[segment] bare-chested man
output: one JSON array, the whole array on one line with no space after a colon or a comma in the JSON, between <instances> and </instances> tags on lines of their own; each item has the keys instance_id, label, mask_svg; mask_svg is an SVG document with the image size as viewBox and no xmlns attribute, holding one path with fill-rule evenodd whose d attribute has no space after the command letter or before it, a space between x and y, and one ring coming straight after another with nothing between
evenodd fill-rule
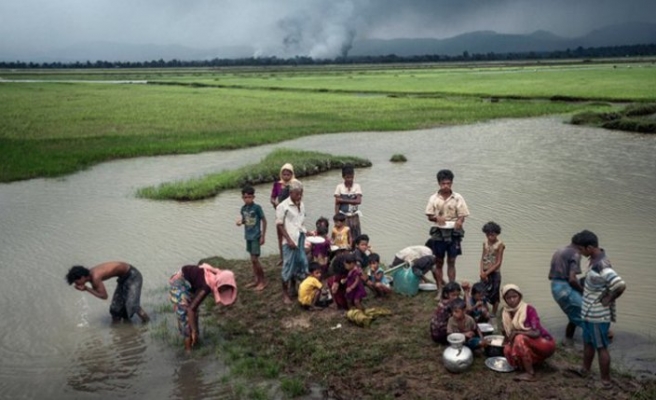
<instances>
[{"instance_id":1,"label":"bare-chested man","mask_svg":"<svg viewBox=\"0 0 656 400\"><path fill-rule=\"evenodd\" d=\"M140 299L142 283L142 277L140 272L134 267L127 263L114 261L102 263L89 269L83 266L73 266L66 275L66 279L69 284L75 284L76 289L82 291L86 291L99 298L104 300L108 298L108 294L103 281L110 279L114 277L118 278L116 288L112 300L110 308L110 313L114 321L119 321L122 319L130 320L135 313L140 317L143 322L149 321L149 317L140 306ZM87 281L91 283L91 286L86 285Z\"/></svg>"}]
</instances>

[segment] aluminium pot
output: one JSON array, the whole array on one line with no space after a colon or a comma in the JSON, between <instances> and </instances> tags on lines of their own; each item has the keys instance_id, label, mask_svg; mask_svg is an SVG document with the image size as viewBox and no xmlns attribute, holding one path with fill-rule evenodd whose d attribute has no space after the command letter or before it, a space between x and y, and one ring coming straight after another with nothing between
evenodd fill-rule
<instances>
[{"instance_id":1,"label":"aluminium pot","mask_svg":"<svg viewBox=\"0 0 656 400\"><path fill-rule=\"evenodd\" d=\"M504 344L505 338L501 335L489 335L484 337L486 344L484 351L487 357L504 357Z\"/></svg>"}]
</instances>

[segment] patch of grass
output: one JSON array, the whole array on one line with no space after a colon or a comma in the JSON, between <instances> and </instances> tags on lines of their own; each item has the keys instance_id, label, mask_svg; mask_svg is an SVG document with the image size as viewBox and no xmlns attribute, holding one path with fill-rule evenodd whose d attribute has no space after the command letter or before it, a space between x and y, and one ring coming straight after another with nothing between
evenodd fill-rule
<instances>
[{"instance_id":1,"label":"patch of grass","mask_svg":"<svg viewBox=\"0 0 656 400\"><path fill-rule=\"evenodd\" d=\"M390 158L390 162L407 162L407 158L402 154L395 154Z\"/></svg>"},{"instance_id":2,"label":"patch of grass","mask_svg":"<svg viewBox=\"0 0 656 400\"><path fill-rule=\"evenodd\" d=\"M597 126L609 129L641 133L656 133L656 103L651 103L647 104L631 104L620 111L610 112L593 112L591 111L577 114L572 117L571 123L577 125L586 125Z\"/></svg>"},{"instance_id":3,"label":"patch of grass","mask_svg":"<svg viewBox=\"0 0 656 400\"><path fill-rule=\"evenodd\" d=\"M523 69L423 67L419 69L375 66L359 68L358 79L348 79L352 74L324 68L285 70L274 83L259 73L216 70L52 71L0 71L3 78L56 79L151 79L162 73L164 83L182 83L165 85L107 85L78 83L1 83L0 88L0 178L0 182L65 175L108 160L134 157L234 149L279 142L308 135L341 132L423 129L438 126L470 123L498 118L515 118L567 113L600 109L594 104L549 101L550 96L559 95L612 101L623 100L653 100L655 91L647 82L655 82L655 68L639 68L615 70L587 65L584 69L571 66L541 68L538 74ZM505 99L497 103L480 100L492 96Z\"/></svg>"},{"instance_id":4,"label":"patch of grass","mask_svg":"<svg viewBox=\"0 0 656 400\"><path fill-rule=\"evenodd\" d=\"M161 200L173 200L184 201L204 199L214 196L223 190L241 187L248 184L253 185L263 183L272 182L279 179L280 167L289 161L294 165L295 177L300 178L306 176L318 174L333 169L338 169L347 164L351 164L357 167L371 167L371 162L357 157L339 156L334 156L322 153L284 149L276 149L257 164L245 166L236 170L225 171L182 182L164 183L156 187L150 187L139 189L136 196L140 197Z\"/></svg>"},{"instance_id":5,"label":"patch of grass","mask_svg":"<svg viewBox=\"0 0 656 400\"><path fill-rule=\"evenodd\" d=\"M298 397L303 395L307 393L307 390L303 381L296 379L283 378L281 381L281 388L283 392L287 397L292 398Z\"/></svg>"}]
</instances>

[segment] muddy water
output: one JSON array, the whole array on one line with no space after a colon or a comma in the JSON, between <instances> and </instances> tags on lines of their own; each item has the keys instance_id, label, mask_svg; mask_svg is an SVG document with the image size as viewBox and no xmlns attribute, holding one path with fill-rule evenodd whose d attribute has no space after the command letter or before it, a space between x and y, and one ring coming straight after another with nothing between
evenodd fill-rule
<instances>
[{"instance_id":1,"label":"muddy water","mask_svg":"<svg viewBox=\"0 0 656 400\"><path fill-rule=\"evenodd\" d=\"M363 187L362 226L384 261L390 261L397 249L425 242L429 226L423 212L427 199L436 188L435 173L446 166L455 172L454 189L465 197L473 215L467 220L463 254L457 263L458 279L475 279L483 237L480 229L489 219L500 223L507 248L502 269L503 281L517 283L526 292L526 299L537 307L545 324L558 337L562 336L565 318L552 300L546 276L552 251L568 242L572 234L584 228L597 232L611 260L628 284L628 290L620 300L616 342L613 346L614 361L643 374L656 366L654 287L656 279L652 263L656 256L656 136L644 136L565 125L559 117L524 120L508 120L411 132L340 134L311 137L261 148L196 155L146 158L107 163L62 179L36 180L0 185L0 267L3 273L0 294L4 308L0 322L0 392L12 398L208 398L220 397L225 389L220 383L223 365L188 359L153 337L154 327L164 319L173 327L172 315L157 313L157 306L166 302L164 289L167 277L181 265L214 254L229 258L245 258L242 231L233 224L241 204L238 191L228 191L213 199L194 203L158 202L134 198L134 192L141 187L255 163L274 148L285 147L361 156L373 161L373 167L356 171L356 179ZM143 304L154 320L152 325L110 327L107 303L71 289L62 279L71 264L91 265L113 259L127 260L140 269L144 277ZM304 180L309 221L333 214L332 193L341 176L337 171ZM268 204L269 185L256 187L256 200L262 204L272 225L274 211ZM270 228L264 254L276 253L274 237ZM392 164L387 160L397 152L409 158L406 164Z\"/></svg>"}]
</instances>

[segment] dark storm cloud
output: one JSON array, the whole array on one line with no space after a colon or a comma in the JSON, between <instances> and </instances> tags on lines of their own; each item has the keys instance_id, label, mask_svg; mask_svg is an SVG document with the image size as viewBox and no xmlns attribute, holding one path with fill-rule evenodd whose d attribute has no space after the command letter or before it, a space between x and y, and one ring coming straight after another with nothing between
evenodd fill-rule
<instances>
[{"instance_id":1,"label":"dark storm cloud","mask_svg":"<svg viewBox=\"0 0 656 400\"><path fill-rule=\"evenodd\" d=\"M492 30L502 33L528 33L538 30L547 30L562 36L579 36L602 26L633 21L656 22L656 0L344 0L113 0L22 0L0 2L0 54L13 51L40 52L68 46L80 42L99 41L136 44L181 45L196 48L215 48L223 46L245 45L253 47L257 54L286 56L305 55L316 57L333 57L347 51L354 39L374 38L421 37L444 38L475 30Z\"/></svg>"}]
</instances>

